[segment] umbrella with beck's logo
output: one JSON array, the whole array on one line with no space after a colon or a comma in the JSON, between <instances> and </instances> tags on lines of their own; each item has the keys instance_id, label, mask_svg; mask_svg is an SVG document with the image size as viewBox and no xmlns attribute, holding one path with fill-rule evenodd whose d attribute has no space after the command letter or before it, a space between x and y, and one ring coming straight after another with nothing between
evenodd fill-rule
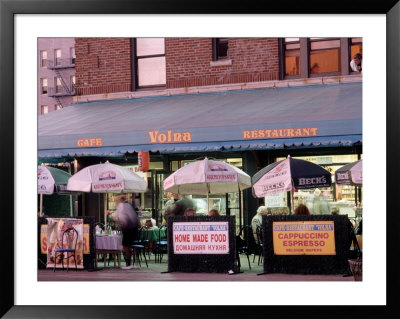
<instances>
[{"instance_id":1,"label":"umbrella with beck's logo","mask_svg":"<svg viewBox=\"0 0 400 319\"><path fill-rule=\"evenodd\" d=\"M362 160L360 160L350 163L347 164L335 171L335 180L336 184L340 184L358 186L362 185L363 180L362 179Z\"/></svg>"},{"instance_id":2,"label":"umbrella with beck's logo","mask_svg":"<svg viewBox=\"0 0 400 319\"><path fill-rule=\"evenodd\" d=\"M263 197L277 193L291 191L293 188L298 189L305 189L327 187L331 186L331 173L320 166L311 162L299 159L294 159L289 156L286 159L269 165L263 168L252 177L253 191L253 195L256 197Z\"/></svg>"}]
</instances>

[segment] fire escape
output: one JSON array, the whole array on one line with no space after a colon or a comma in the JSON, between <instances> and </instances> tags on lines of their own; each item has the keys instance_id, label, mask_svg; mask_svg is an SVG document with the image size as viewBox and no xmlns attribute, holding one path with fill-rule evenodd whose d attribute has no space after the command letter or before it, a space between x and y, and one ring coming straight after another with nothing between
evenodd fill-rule
<instances>
[{"instance_id":1,"label":"fire escape","mask_svg":"<svg viewBox=\"0 0 400 319\"><path fill-rule=\"evenodd\" d=\"M48 87L48 96L55 98L58 104L63 108L64 106L61 101L61 97L71 96L75 95L75 88L73 83L70 85L67 83L65 78L66 76L65 71L75 67L75 58L69 58L65 59L57 58L54 61L48 60L47 68L54 71L57 77L57 81L54 83L54 87Z\"/></svg>"}]
</instances>

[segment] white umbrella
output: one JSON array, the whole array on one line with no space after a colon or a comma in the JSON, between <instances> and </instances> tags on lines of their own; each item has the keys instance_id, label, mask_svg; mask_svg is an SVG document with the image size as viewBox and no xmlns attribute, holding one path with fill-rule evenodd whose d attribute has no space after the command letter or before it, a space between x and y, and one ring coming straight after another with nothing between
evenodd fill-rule
<instances>
[{"instance_id":1,"label":"white umbrella","mask_svg":"<svg viewBox=\"0 0 400 319\"><path fill-rule=\"evenodd\" d=\"M221 161L216 161L205 158L204 160L196 161L189 164L179 169L164 180L163 185L164 191L168 191L173 193L187 195L187 194L206 195L207 197L207 212L209 209L208 204L208 194L219 194L237 192L251 187L251 179L249 175L236 167Z\"/></svg>"},{"instance_id":2,"label":"white umbrella","mask_svg":"<svg viewBox=\"0 0 400 319\"><path fill-rule=\"evenodd\" d=\"M146 192L147 188L147 184L145 180L137 174L122 166L112 164L107 161L106 163L92 165L84 168L72 176L68 181L67 190L73 191L92 192L97 193L120 192L131 193ZM106 223L106 217L105 219L105 225Z\"/></svg>"}]
</instances>

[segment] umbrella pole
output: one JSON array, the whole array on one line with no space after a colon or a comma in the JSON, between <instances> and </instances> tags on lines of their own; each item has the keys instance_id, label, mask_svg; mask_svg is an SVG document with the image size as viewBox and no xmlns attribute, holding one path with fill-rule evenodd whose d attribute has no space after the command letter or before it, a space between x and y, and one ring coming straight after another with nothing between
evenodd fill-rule
<instances>
[{"instance_id":1,"label":"umbrella pole","mask_svg":"<svg viewBox=\"0 0 400 319\"><path fill-rule=\"evenodd\" d=\"M209 211L209 196L207 191L207 215Z\"/></svg>"},{"instance_id":2,"label":"umbrella pole","mask_svg":"<svg viewBox=\"0 0 400 319\"><path fill-rule=\"evenodd\" d=\"M40 206L39 215L42 216L43 201L43 194L40 194Z\"/></svg>"}]
</instances>

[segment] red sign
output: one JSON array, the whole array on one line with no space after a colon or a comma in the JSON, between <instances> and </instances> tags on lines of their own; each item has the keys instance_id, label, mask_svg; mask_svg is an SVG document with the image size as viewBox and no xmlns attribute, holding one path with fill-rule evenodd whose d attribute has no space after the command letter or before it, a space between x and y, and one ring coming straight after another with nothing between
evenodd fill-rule
<instances>
[{"instance_id":1,"label":"red sign","mask_svg":"<svg viewBox=\"0 0 400 319\"><path fill-rule=\"evenodd\" d=\"M138 156L138 171L142 171L144 172L148 171L149 167L150 158L149 156L149 152L141 151L139 151Z\"/></svg>"}]
</instances>

